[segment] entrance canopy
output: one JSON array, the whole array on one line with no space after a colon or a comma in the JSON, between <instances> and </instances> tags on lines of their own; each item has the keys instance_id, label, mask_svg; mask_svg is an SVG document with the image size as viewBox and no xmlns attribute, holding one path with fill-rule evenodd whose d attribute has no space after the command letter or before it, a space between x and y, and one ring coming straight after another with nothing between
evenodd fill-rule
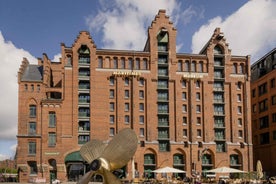
<instances>
[{"instance_id":1,"label":"entrance canopy","mask_svg":"<svg viewBox=\"0 0 276 184\"><path fill-rule=\"evenodd\" d=\"M70 162L84 162L84 160L81 156L79 151L74 151L76 152L73 152L69 154L65 157L65 163Z\"/></svg>"}]
</instances>

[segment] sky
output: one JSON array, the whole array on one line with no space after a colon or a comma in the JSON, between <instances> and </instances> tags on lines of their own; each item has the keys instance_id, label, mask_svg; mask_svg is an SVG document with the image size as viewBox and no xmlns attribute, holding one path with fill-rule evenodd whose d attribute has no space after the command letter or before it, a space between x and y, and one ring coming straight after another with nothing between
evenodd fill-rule
<instances>
[{"instance_id":1,"label":"sky","mask_svg":"<svg viewBox=\"0 0 276 184\"><path fill-rule=\"evenodd\" d=\"M31 0L0 0L0 84L1 88L0 93L0 160L14 157L16 146L18 107L18 92L17 73L24 57L28 59L30 63L37 64L37 58L41 58L45 52L52 61L58 61L61 49L60 44L63 43L67 46L71 46L81 30L89 31L97 47L101 49L110 49L143 50L147 37L147 31L159 9L164 9L177 30L177 53L198 53L210 38L216 27L220 27L228 43L233 55L251 56L251 64L276 47L276 0L270 0L148 0L49 0L45 1Z\"/></svg>"}]
</instances>

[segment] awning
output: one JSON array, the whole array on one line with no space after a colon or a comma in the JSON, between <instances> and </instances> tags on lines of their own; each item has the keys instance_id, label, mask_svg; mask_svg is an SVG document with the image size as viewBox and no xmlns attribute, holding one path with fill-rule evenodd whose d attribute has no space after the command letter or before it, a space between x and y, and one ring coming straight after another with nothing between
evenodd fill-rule
<instances>
[{"instance_id":1,"label":"awning","mask_svg":"<svg viewBox=\"0 0 276 184\"><path fill-rule=\"evenodd\" d=\"M73 152L69 154L65 157L65 163L68 162L84 162L84 160L81 156L79 151L74 151L76 152Z\"/></svg>"}]
</instances>

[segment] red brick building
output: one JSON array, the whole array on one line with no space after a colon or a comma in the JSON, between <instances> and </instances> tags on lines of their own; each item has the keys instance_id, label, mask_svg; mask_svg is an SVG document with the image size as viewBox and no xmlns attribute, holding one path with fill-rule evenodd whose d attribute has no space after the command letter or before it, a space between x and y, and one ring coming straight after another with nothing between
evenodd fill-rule
<instances>
[{"instance_id":1,"label":"red brick building","mask_svg":"<svg viewBox=\"0 0 276 184\"><path fill-rule=\"evenodd\" d=\"M86 166L78 151L85 142L95 138L108 142L121 129L129 127L135 130L139 139L138 149L132 161L124 168L127 178L142 177L146 171L165 166L169 166L184 170L189 178L194 173L222 166L227 166L248 171L253 169L252 160L251 124L250 83L250 58L246 56L233 56L222 33L218 27L199 54L176 53L176 37L177 31L164 10L160 10L148 30L148 37L143 51L98 49L89 33L84 31L80 32L72 46L61 45L61 58L59 63L51 62L46 55L39 59L37 65L31 65L25 58L18 72L19 95L18 144L17 163L20 170L20 181L27 181L32 177L42 177L46 178L55 177L63 181L76 179L85 172Z\"/></svg>"},{"instance_id":2,"label":"red brick building","mask_svg":"<svg viewBox=\"0 0 276 184\"><path fill-rule=\"evenodd\" d=\"M252 129L253 141L254 165L255 167L258 160L262 161L263 171L269 176L276 176L276 111L276 52L276 48L275 48L269 52L253 64L252 63L251 69L252 77L251 75L252 102Z\"/></svg>"}]
</instances>

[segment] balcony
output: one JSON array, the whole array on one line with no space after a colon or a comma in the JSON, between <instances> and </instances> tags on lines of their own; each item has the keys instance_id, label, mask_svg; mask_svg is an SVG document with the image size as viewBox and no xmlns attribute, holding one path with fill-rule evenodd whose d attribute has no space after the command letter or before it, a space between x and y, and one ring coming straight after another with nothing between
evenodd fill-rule
<instances>
[{"instance_id":1,"label":"balcony","mask_svg":"<svg viewBox=\"0 0 276 184\"><path fill-rule=\"evenodd\" d=\"M80 57L79 60L79 65L89 65L90 63L90 58L88 57Z\"/></svg>"},{"instance_id":2,"label":"balcony","mask_svg":"<svg viewBox=\"0 0 276 184\"><path fill-rule=\"evenodd\" d=\"M158 127L169 127L169 122L167 121L159 121L158 123Z\"/></svg>"},{"instance_id":3,"label":"balcony","mask_svg":"<svg viewBox=\"0 0 276 184\"><path fill-rule=\"evenodd\" d=\"M158 132L158 140L168 140L169 138L169 134L167 133L162 132Z\"/></svg>"},{"instance_id":4,"label":"balcony","mask_svg":"<svg viewBox=\"0 0 276 184\"><path fill-rule=\"evenodd\" d=\"M79 118L86 118L90 117L90 113L88 112L79 112L78 114Z\"/></svg>"}]
</instances>

